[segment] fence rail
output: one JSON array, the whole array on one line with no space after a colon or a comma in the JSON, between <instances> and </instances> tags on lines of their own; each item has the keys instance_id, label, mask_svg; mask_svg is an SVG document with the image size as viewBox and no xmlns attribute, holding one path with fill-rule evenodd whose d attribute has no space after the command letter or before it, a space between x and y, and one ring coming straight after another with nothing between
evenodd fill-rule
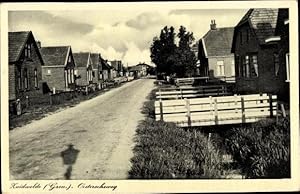
<instances>
[{"instance_id":1,"label":"fence rail","mask_svg":"<svg viewBox=\"0 0 300 194\"><path fill-rule=\"evenodd\" d=\"M162 120L168 122L174 122L183 127L196 126L221 125L226 124L248 123L257 121L263 118L277 116L277 95L257 94L253 95L235 96L214 97L176 100L164 100L155 101L155 108L156 120Z\"/></svg>"},{"instance_id":2,"label":"fence rail","mask_svg":"<svg viewBox=\"0 0 300 194\"><path fill-rule=\"evenodd\" d=\"M175 99L194 98L202 97L217 96L223 96L232 95L232 89L229 88L225 85L212 85L210 86L204 86L196 87L186 86L167 88L162 88L157 92L156 93L156 98L159 99Z\"/></svg>"}]
</instances>

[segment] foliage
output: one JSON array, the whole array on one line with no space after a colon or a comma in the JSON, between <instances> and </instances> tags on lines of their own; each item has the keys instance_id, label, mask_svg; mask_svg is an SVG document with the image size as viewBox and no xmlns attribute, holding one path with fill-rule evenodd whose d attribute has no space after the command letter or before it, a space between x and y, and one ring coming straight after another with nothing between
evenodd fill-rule
<instances>
[{"instance_id":1,"label":"foliage","mask_svg":"<svg viewBox=\"0 0 300 194\"><path fill-rule=\"evenodd\" d=\"M129 173L130 178L141 178L146 179L155 178L160 179L183 178L219 178L221 170L221 157L217 150L210 144L208 142L207 138L201 133L193 131L186 131L183 129L175 126L175 124L158 121L151 119L142 122L137 130L136 145L134 149L134 156L132 159L132 167Z\"/></svg>"},{"instance_id":2,"label":"foliage","mask_svg":"<svg viewBox=\"0 0 300 194\"><path fill-rule=\"evenodd\" d=\"M153 42L150 49L151 53L151 59L154 64L156 64L157 70L159 72L165 72L170 75L171 71L169 67L171 66L171 62L169 58L175 51L176 46L175 43L175 35L174 28L172 27L168 28L166 25L161 31L159 39L158 37L154 37Z\"/></svg>"},{"instance_id":3,"label":"foliage","mask_svg":"<svg viewBox=\"0 0 300 194\"><path fill-rule=\"evenodd\" d=\"M285 178L290 177L290 123L288 118L286 118L281 120L278 124L271 120L259 122L247 127L234 128L227 133L226 132L225 142L227 147L230 151L235 159L241 166L247 178Z\"/></svg>"},{"instance_id":4,"label":"foliage","mask_svg":"<svg viewBox=\"0 0 300 194\"><path fill-rule=\"evenodd\" d=\"M152 62L156 64L157 68L157 72L162 73L166 73L167 75L174 74L178 77L191 76L195 70L196 66L196 57L194 53L191 49L191 45L194 40L193 33L187 32L185 27L181 26L177 35L179 39L178 46L175 43L175 37L174 28L172 27L168 28L166 25L161 31L160 38L156 37L154 38L150 49L151 53L151 58Z\"/></svg>"}]
</instances>

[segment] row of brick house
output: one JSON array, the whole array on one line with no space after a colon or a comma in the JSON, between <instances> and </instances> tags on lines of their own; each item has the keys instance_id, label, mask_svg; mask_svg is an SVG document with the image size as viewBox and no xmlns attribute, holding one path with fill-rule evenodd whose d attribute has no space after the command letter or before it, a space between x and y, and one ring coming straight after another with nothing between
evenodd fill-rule
<instances>
[{"instance_id":1,"label":"row of brick house","mask_svg":"<svg viewBox=\"0 0 300 194\"><path fill-rule=\"evenodd\" d=\"M288 9L268 9L262 8L260 9L250 9L239 22L235 27L217 28L215 20L211 20L210 29L198 42L198 50L197 55L200 62L199 75L205 77L206 75L210 79L216 79L225 81L234 79L237 93L243 94L256 93L269 93L278 94L281 99L288 100L289 96L289 71L290 67L289 60L289 28Z\"/></svg>"},{"instance_id":2,"label":"row of brick house","mask_svg":"<svg viewBox=\"0 0 300 194\"><path fill-rule=\"evenodd\" d=\"M88 86L92 84L101 89L104 83L112 80L116 77L123 75L122 62L117 60L118 69L110 65L108 61L102 58L100 53L81 52L73 54L71 46L59 46L41 47L41 43L35 40L32 31L22 31L20 32L8 32L9 48L9 98L10 104L17 100L21 100L25 98L34 98L49 92L72 91L77 87Z\"/></svg>"}]
</instances>

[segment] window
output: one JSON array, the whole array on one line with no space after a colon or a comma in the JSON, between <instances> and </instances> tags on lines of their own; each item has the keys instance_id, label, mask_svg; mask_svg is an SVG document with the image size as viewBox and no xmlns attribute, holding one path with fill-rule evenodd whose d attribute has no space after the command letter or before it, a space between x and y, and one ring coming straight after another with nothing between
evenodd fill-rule
<instances>
[{"instance_id":1,"label":"window","mask_svg":"<svg viewBox=\"0 0 300 194\"><path fill-rule=\"evenodd\" d=\"M68 88L68 74L67 70L64 71L65 75L65 87Z\"/></svg>"},{"instance_id":2,"label":"window","mask_svg":"<svg viewBox=\"0 0 300 194\"><path fill-rule=\"evenodd\" d=\"M74 69L71 69L71 83L74 83Z\"/></svg>"},{"instance_id":3,"label":"window","mask_svg":"<svg viewBox=\"0 0 300 194\"><path fill-rule=\"evenodd\" d=\"M225 74L224 65L224 61L217 61L217 76L224 76Z\"/></svg>"},{"instance_id":4,"label":"window","mask_svg":"<svg viewBox=\"0 0 300 194\"><path fill-rule=\"evenodd\" d=\"M21 69L22 68L18 67L17 77L18 83L18 89L21 90L22 89L21 78Z\"/></svg>"},{"instance_id":5,"label":"window","mask_svg":"<svg viewBox=\"0 0 300 194\"><path fill-rule=\"evenodd\" d=\"M71 63L71 56L69 56L68 59L68 63Z\"/></svg>"},{"instance_id":6,"label":"window","mask_svg":"<svg viewBox=\"0 0 300 194\"><path fill-rule=\"evenodd\" d=\"M34 69L34 79L35 87L37 90L38 86L38 80L37 69Z\"/></svg>"},{"instance_id":7,"label":"window","mask_svg":"<svg viewBox=\"0 0 300 194\"><path fill-rule=\"evenodd\" d=\"M251 58L251 77L258 77L258 68L257 55L252 55Z\"/></svg>"},{"instance_id":8,"label":"window","mask_svg":"<svg viewBox=\"0 0 300 194\"><path fill-rule=\"evenodd\" d=\"M231 65L231 75L234 76L235 76L235 62L236 61L232 60Z\"/></svg>"},{"instance_id":9,"label":"window","mask_svg":"<svg viewBox=\"0 0 300 194\"><path fill-rule=\"evenodd\" d=\"M243 61L243 77L250 77L250 70L249 65L250 67L249 60L249 55L246 55Z\"/></svg>"},{"instance_id":10,"label":"window","mask_svg":"<svg viewBox=\"0 0 300 194\"><path fill-rule=\"evenodd\" d=\"M48 76L49 75L51 75L51 70L49 68L47 71Z\"/></svg>"},{"instance_id":11,"label":"window","mask_svg":"<svg viewBox=\"0 0 300 194\"><path fill-rule=\"evenodd\" d=\"M258 77L258 66L257 55L255 54L249 54L244 57L242 57L242 77L248 77L246 78L254 77Z\"/></svg>"},{"instance_id":12,"label":"window","mask_svg":"<svg viewBox=\"0 0 300 194\"><path fill-rule=\"evenodd\" d=\"M25 57L27 58L31 58L31 44L26 44L25 47Z\"/></svg>"},{"instance_id":13,"label":"window","mask_svg":"<svg viewBox=\"0 0 300 194\"><path fill-rule=\"evenodd\" d=\"M28 72L26 68L24 70L24 85L25 89L28 89L28 84L29 86L28 79Z\"/></svg>"},{"instance_id":14,"label":"window","mask_svg":"<svg viewBox=\"0 0 300 194\"><path fill-rule=\"evenodd\" d=\"M72 83L71 82L71 74L70 69L67 70L68 84Z\"/></svg>"},{"instance_id":15,"label":"window","mask_svg":"<svg viewBox=\"0 0 300 194\"><path fill-rule=\"evenodd\" d=\"M279 74L279 57L278 53L274 53L273 57L274 63L275 76L278 76Z\"/></svg>"},{"instance_id":16,"label":"window","mask_svg":"<svg viewBox=\"0 0 300 194\"><path fill-rule=\"evenodd\" d=\"M290 80L290 54L288 53L286 53L286 78L287 76L286 81L289 82Z\"/></svg>"}]
</instances>

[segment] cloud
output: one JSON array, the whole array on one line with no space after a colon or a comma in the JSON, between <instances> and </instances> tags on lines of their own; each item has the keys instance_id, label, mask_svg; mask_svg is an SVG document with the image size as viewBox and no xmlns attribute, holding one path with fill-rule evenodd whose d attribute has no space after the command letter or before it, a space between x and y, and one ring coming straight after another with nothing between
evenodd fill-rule
<instances>
[{"instance_id":1,"label":"cloud","mask_svg":"<svg viewBox=\"0 0 300 194\"><path fill-rule=\"evenodd\" d=\"M139 15L135 18L128 21L126 23L127 26L141 30L148 29L146 28L150 28L154 25L157 25L164 22L160 19L162 19L162 16L157 12L146 12Z\"/></svg>"},{"instance_id":2,"label":"cloud","mask_svg":"<svg viewBox=\"0 0 300 194\"><path fill-rule=\"evenodd\" d=\"M134 42L127 42L126 44L127 50L123 58L123 62L124 61L129 64L127 65L130 66L135 65L140 62L144 62L148 64L150 64L150 50L148 49L144 49L142 50L138 48Z\"/></svg>"},{"instance_id":3,"label":"cloud","mask_svg":"<svg viewBox=\"0 0 300 194\"><path fill-rule=\"evenodd\" d=\"M41 41L43 46L52 46L71 45L73 52L87 51L92 52L100 52L105 59L112 60L116 59L123 60L123 64L134 65L140 62L150 63L150 53L149 49L154 36L159 36L161 29L165 26L173 26L177 33L180 26L184 26L193 33L196 40L200 39L209 29L211 19L215 19L218 27L234 26L241 18L247 10L198 10L194 9L190 10L180 9L173 10L169 9L159 9L157 10L137 9L133 12L131 8L125 9L116 8L108 9L103 6L103 9L91 10L86 10L46 11L13 11L9 12L9 31L32 30L36 39Z\"/></svg>"},{"instance_id":4,"label":"cloud","mask_svg":"<svg viewBox=\"0 0 300 194\"><path fill-rule=\"evenodd\" d=\"M89 24L77 22L66 19L59 16L54 16L48 13L41 11L11 11L8 15L8 20L10 28L9 30L12 31L14 30L14 27L18 27L20 25L29 28L33 25L38 25L43 26L49 30L50 32L54 32L60 35L64 34L65 35L69 33L70 34L85 34L89 32L93 29L93 26Z\"/></svg>"}]
</instances>

